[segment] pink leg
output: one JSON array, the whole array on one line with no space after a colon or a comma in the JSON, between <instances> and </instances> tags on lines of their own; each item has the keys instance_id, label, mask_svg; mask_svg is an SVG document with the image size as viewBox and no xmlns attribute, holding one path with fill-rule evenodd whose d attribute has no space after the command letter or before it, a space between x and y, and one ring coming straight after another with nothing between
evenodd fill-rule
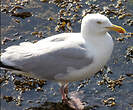
<instances>
[{"instance_id":1,"label":"pink leg","mask_svg":"<svg viewBox=\"0 0 133 110\"><path fill-rule=\"evenodd\" d=\"M64 103L68 103L68 99L67 99L64 86L63 85L60 89L61 94L62 96L62 100Z\"/></svg>"},{"instance_id":2,"label":"pink leg","mask_svg":"<svg viewBox=\"0 0 133 110\"><path fill-rule=\"evenodd\" d=\"M75 96L71 97L71 100L68 100L67 94L68 96L68 84L65 84L61 86L60 90L62 97L63 104L64 103L70 105L68 106L76 110L82 110L84 108L81 101L80 100L80 99Z\"/></svg>"},{"instance_id":3,"label":"pink leg","mask_svg":"<svg viewBox=\"0 0 133 110\"><path fill-rule=\"evenodd\" d=\"M62 97L63 102L68 103L68 97L67 99L68 91L68 83L67 83L63 85L62 85L60 89L60 90Z\"/></svg>"},{"instance_id":4,"label":"pink leg","mask_svg":"<svg viewBox=\"0 0 133 110\"><path fill-rule=\"evenodd\" d=\"M68 93L68 83L64 85L64 92L66 95L67 97Z\"/></svg>"}]
</instances>

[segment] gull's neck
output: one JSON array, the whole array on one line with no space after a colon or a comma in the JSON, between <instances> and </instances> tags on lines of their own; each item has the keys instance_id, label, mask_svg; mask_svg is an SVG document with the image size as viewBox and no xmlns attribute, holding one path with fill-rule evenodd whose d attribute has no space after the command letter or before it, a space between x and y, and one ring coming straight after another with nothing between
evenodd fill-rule
<instances>
[{"instance_id":1,"label":"gull's neck","mask_svg":"<svg viewBox=\"0 0 133 110\"><path fill-rule=\"evenodd\" d=\"M82 34L83 39L84 38L86 46L88 44L90 44L96 46L101 46L99 45L103 44L106 39L106 36L109 34L107 33L102 33L98 34L88 34L90 35L86 34Z\"/></svg>"},{"instance_id":2,"label":"gull's neck","mask_svg":"<svg viewBox=\"0 0 133 110\"><path fill-rule=\"evenodd\" d=\"M98 55L103 54L103 55L110 54L112 53L113 47L113 42L112 37L108 34L110 33L103 33L105 34L93 35L92 34L87 36L86 35L82 35L83 39L84 38L86 49L87 47L88 53L89 55L91 50L92 53L92 51L96 54Z\"/></svg>"}]
</instances>

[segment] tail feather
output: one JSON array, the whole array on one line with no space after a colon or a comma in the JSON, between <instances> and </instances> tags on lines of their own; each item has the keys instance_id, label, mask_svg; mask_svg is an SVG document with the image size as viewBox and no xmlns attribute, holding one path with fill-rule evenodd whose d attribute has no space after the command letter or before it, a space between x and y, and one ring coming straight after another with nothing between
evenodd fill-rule
<instances>
[{"instance_id":1,"label":"tail feather","mask_svg":"<svg viewBox=\"0 0 133 110\"><path fill-rule=\"evenodd\" d=\"M5 68L5 69L13 71L15 74L16 75L21 75L32 78L36 78L37 77L33 74L28 73L23 71L22 70L15 67L6 65L4 64L0 61L0 67Z\"/></svg>"},{"instance_id":2,"label":"tail feather","mask_svg":"<svg viewBox=\"0 0 133 110\"><path fill-rule=\"evenodd\" d=\"M22 71L20 69L12 66L7 65L3 64L0 60L0 67L13 70Z\"/></svg>"}]
</instances>

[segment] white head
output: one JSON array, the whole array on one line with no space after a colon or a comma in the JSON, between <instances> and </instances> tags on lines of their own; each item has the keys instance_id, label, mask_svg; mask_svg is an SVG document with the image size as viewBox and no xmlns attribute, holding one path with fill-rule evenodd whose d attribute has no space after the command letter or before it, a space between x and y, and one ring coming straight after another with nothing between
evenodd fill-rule
<instances>
[{"instance_id":1,"label":"white head","mask_svg":"<svg viewBox=\"0 0 133 110\"><path fill-rule=\"evenodd\" d=\"M102 35L111 30L113 30L121 33L125 33L125 31L122 27L118 26L112 24L109 19L105 16L100 14L88 14L83 18L81 28L81 32L84 37L84 35L86 36L90 36L94 35L92 36Z\"/></svg>"}]
</instances>

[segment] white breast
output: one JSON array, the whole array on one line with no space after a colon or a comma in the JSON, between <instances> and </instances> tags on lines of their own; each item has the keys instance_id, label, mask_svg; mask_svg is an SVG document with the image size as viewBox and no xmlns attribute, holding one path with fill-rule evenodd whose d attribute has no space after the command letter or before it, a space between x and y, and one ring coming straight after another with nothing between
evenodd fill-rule
<instances>
[{"instance_id":1,"label":"white breast","mask_svg":"<svg viewBox=\"0 0 133 110\"><path fill-rule=\"evenodd\" d=\"M94 59L92 64L85 67L79 70L76 70L75 72L75 70L67 75L64 80L72 81L81 80L88 78L89 78L95 74L97 72L101 70L99 69L102 69L109 59L112 53L113 47L113 42L112 37L108 34L102 38L93 39L92 41L92 39L87 43L88 53L89 58L92 54L94 58Z\"/></svg>"},{"instance_id":2,"label":"white breast","mask_svg":"<svg viewBox=\"0 0 133 110\"><path fill-rule=\"evenodd\" d=\"M104 67L102 66L106 66L105 65L109 59L112 53L113 47L114 46L112 38L108 33L105 37L97 39L96 43L93 44L94 59L94 61L90 70L93 70L89 72L91 73L92 71L92 75L93 74L97 72L102 68Z\"/></svg>"}]
</instances>

